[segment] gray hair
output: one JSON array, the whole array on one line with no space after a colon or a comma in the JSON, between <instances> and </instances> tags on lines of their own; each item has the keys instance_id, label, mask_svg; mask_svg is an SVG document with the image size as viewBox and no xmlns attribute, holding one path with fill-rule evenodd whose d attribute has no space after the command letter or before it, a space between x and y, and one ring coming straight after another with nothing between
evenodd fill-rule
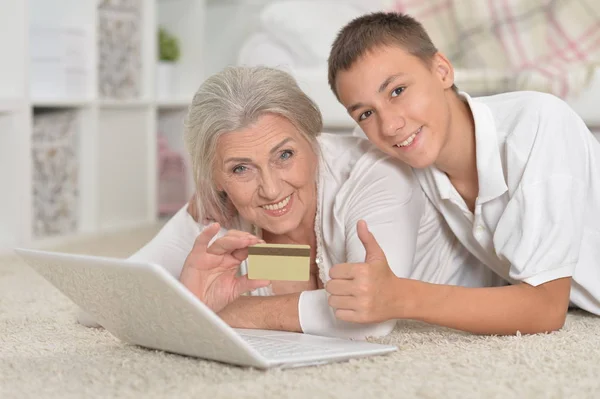
<instances>
[{"instance_id":1,"label":"gray hair","mask_svg":"<svg viewBox=\"0 0 600 399\"><path fill-rule=\"evenodd\" d=\"M292 76L282 70L261 66L256 67L229 67L205 80L194 96L186 117L184 138L186 147L191 159L194 181L196 185L196 203L200 220L213 219L227 226L237 212L231 208L224 193L219 193L214 184L213 173L218 138L223 134L243 129L255 123L259 117L267 113L280 115L289 120L309 142L318 154L318 145L316 139L322 129L322 116L316 104L301 90Z\"/></svg>"}]
</instances>

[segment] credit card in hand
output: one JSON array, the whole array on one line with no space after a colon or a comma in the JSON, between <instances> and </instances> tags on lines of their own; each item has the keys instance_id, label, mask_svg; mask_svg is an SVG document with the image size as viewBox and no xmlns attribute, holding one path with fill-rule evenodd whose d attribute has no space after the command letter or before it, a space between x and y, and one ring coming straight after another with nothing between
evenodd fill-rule
<instances>
[{"instance_id":1,"label":"credit card in hand","mask_svg":"<svg viewBox=\"0 0 600 399\"><path fill-rule=\"evenodd\" d=\"M292 281L308 281L310 274L310 246L306 245L284 244L259 244L248 247L249 254L248 259L248 279Z\"/></svg>"}]
</instances>

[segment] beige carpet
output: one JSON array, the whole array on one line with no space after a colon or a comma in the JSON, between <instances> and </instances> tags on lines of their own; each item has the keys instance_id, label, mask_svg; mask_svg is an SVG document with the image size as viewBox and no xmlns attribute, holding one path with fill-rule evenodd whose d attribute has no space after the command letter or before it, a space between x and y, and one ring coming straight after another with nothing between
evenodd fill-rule
<instances>
[{"instance_id":1,"label":"beige carpet","mask_svg":"<svg viewBox=\"0 0 600 399\"><path fill-rule=\"evenodd\" d=\"M401 322L391 335L380 341L396 344L400 349L396 354L316 367L262 372L147 350L122 344L104 330L84 328L75 322L75 305L15 257L0 258L0 398L156 398L163 397L186 398L373 398L404 397L433 398L600 398L600 319L580 312L571 313L563 331L547 335L499 337L474 336L414 322ZM157 226L76 242L58 249L74 252L119 256L126 256L153 235Z\"/></svg>"}]
</instances>

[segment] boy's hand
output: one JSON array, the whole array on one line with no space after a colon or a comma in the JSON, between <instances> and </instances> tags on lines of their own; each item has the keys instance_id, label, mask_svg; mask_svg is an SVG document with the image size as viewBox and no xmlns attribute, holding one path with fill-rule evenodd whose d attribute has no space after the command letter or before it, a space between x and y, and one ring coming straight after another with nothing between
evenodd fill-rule
<instances>
[{"instance_id":1,"label":"boy's hand","mask_svg":"<svg viewBox=\"0 0 600 399\"><path fill-rule=\"evenodd\" d=\"M357 233L366 250L365 263L347 263L335 265L330 271L330 280L326 285L326 290L330 294L329 305L335 309L335 314L338 319L350 322L363 323L374 323L396 318L398 313L402 311L403 301L399 297L406 297L407 293L397 291L399 287L408 286L408 280L400 279L391 271L384 253L373 235L368 229L365 221L360 220L357 225Z\"/></svg>"}]
</instances>

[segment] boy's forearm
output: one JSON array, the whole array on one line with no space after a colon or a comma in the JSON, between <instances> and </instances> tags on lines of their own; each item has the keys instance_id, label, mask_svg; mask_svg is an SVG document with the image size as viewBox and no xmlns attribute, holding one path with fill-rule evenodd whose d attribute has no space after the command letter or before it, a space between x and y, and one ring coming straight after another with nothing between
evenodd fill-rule
<instances>
[{"instance_id":1,"label":"boy's forearm","mask_svg":"<svg viewBox=\"0 0 600 399\"><path fill-rule=\"evenodd\" d=\"M244 296L240 297L220 311L218 315L233 328L244 328L277 330L297 332L302 332L299 320L298 305L300 293L289 294L265 297L255 296Z\"/></svg>"},{"instance_id":2,"label":"boy's forearm","mask_svg":"<svg viewBox=\"0 0 600 399\"><path fill-rule=\"evenodd\" d=\"M568 306L568 300L561 299L559 295L549 295L550 288L565 291L565 283L570 285L570 280L561 279L544 284L548 287L534 287L524 283L512 286L483 288L471 288L432 284L415 281L418 301L416 301L407 318L415 319L477 334L492 334L505 335L514 334L518 331L525 334L559 330L563 326Z\"/></svg>"}]
</instances>

